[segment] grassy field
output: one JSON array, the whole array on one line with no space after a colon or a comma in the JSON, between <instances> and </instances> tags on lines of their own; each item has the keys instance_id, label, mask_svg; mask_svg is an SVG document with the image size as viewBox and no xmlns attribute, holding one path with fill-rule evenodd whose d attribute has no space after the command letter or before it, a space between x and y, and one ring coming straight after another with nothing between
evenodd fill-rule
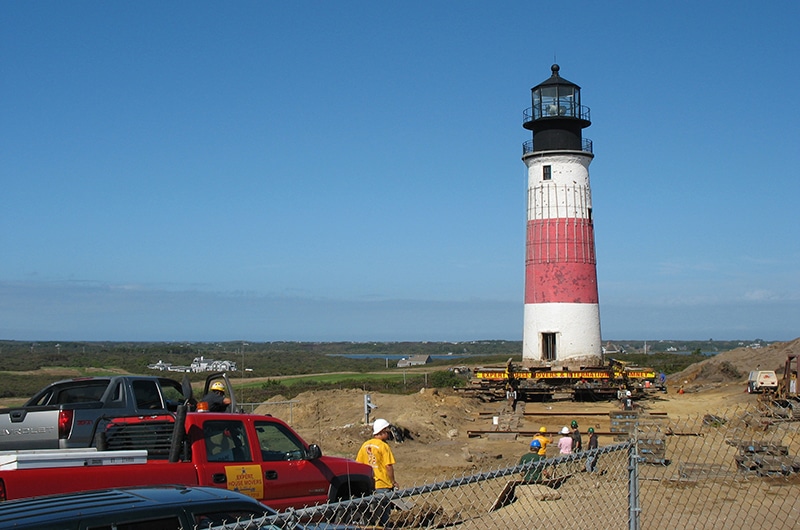
<instances>
[{"instance_id":1,"label":"grassy field","mask_svg":"<svg viewBox=\"0 0 800 530\"><path fill-rule=\"evenodd\" d=\"M491 365L502 366L511 357L516 363L521 361L520 342L492 341L458 343L246 343L215 344L197 343L26 343L0 340L0 355L3 359L5 371L0 372L0 398L20 403L51 382L68 378L125 373L158 375L180 380L185 374L150 370L147 365L159 360L177 365L188 365L195 356L238 361L237 371L230 372L231 383L254 399L265 399L278 394L289 396L308 390L354 388L396 393L411 393L425 386L447 387L465 383L465 379L455 378L447 369L464 364L471 367ZM620 359L651 367L669 374L678 371L704 357L697 355L660 354L626 355ZM438 355L433 362L422 367L400 368L387 356ZM206 373L189 373L195 391L201 392ZM452 352L468 357L441 358ZM375 358L385 354L386 358Z\"/></svg>"}]
</instances>

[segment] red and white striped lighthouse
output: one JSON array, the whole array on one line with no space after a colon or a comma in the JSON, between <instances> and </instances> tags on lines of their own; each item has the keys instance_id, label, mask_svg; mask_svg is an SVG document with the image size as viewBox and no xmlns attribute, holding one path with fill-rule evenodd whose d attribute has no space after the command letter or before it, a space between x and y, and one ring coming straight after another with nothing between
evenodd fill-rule
<instances>
[{"instance_id":1,"label":"red and white striped lighthouse","mask_svg":"<svg viewBox=\"0 0 800 530\"><path fill-rule=\"evenodd\" d=\"M582 130L591 124L589 108L581 105L580 87L559 76L559 65L553 64L551 78L532 88L532 107L524 112L524 128L532 131L532 139L523 144L523 160L528 168L528 180L523 361L532 364L580 366L599 366L602 354L591 194L588 168L593 158L591 141L582 137Z\"/></svg>"}]
</instances>

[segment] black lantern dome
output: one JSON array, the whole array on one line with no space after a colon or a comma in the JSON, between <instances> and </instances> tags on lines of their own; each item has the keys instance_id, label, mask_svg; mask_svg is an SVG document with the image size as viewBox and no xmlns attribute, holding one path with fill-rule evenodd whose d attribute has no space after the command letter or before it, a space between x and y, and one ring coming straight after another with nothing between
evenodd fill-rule
<instances>
[{"instance_id":1,"label":"black lantern dome","mask_svg":"<svg viewBox=\"0 0 800 530\"><path fill-rule=\"evenodd\" d=\"M559 76L560 65L554 64L551 68L552 76L532 89L532 106L524 112L523 128L533 131L533 140L525 143L524 153L557 150L574 150L591 152L591 142L582 138L582 129L591 125L589 107L581 105L580 88L581 87Z\"/></svg>"}]
</instances>

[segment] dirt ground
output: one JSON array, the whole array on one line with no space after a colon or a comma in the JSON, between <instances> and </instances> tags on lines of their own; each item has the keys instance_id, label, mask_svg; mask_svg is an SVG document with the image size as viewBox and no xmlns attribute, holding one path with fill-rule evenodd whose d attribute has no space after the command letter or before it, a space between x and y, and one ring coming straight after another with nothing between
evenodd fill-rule
<instances>
[{"instance_id":1,"label":"dirt ground","mask_svg":"<svg viewBox=\"0 0 800 530\"><path fill-rule=\"evenodd\" d=\"M395 468L400 487L410 487L499 466L516 464L520 456L528 450L531 436L504 434L502 423L508 422L510 408L506 402L484 403L475 398L462 397L451 391L428 390L409 396L372 394L372 401L378 405L371 418L384 418L409 433L408 438L401 443L390 442L398 462ZM371 436L370 428L364 424L363 393L356 390L303 393L295 398L290 419L283 404L263 404L256 413L269 413L287 420L308 442L320 444L325 454L354 458L362 442ZM617 402L579 403L563 401L544 403L520 403L516 412L525 414L507 427L514 431L535 431L545 425L550 435L555 441L559 429L575 420L584 434L589 427L594 427L599 434L611 431L609 412L619 410ZM673 415L691 415L718 411L733 404L753 402L756 398L745 393L743 384L730 382L698 392L679 395L673 391L666 394L659 394L637 404L643 411ZM612 435L600 435L600 446L613 443ZM470 436L468 431L486 431L481 436ZM553 443L548 449L548 456L556 456ZM498 416L499 425L493 425L493 416Z\"/></svg>"},{"instance_id":2,"label":"dirt ground","mask_svg":"<svg viewBox=\"0 0 800 530\"><path fill-rule=\"evenodd\" d=\"M716 432L696 420L726 410L752 408L759 397L745 392L748 371L770 368L780 375L788 353L800 354L800 339L759 349L742 348L714 356L668 378L669 393L657 393L635 403L643 416L694 419L681 424L683 432L670 437L669 451L682 459L672 465L646 467L640 471L643 528L693 528L724 529L756 526L768 518L776 527L796 527L800 477L796 474L784 480L742 478L734 467L735 448L729 444L729 435L761 437L768 435L760 423L740 418ZM554 440L560 428L576 420L583 434L591 426L599 433L600 447L614 443L609 412L620 410L616 402L581 403L566 401L520 403L514 412L507 402L487 402L448 390L425 390L406 396L370 393L376 407L370 419L385 418L407 434L405 441L390 441L397 459L396 474L401 490L514 465L528 449L530 434L544 425ZM444 514L437 524L456 514L462 528L555 527L571 525L605 528L625 528L629 506L627 485L628 453L618 452L600 457L605 475L574 473L558 491L541 485L517 486L513 502L494 511L488 509L514 477L504 477L444 492L430 500L415 499L419 513ZM287 421L308 441L320 445L324 454L354 458L361 443L372 434L364 419L364 393L360 389L302 393L290 401L278 396L256 408L255 413L271 414ZM790 455L800 455L796 421L782 426L795 434L791 442L785 437L776 441L789 445ZM727 480L714 480L714 473L727 469ZM555 456L555 447L548 447L548 456ZM481 513L466 514L466 506ZM734 423L744 425L739 432Z\"/></svg>"},{"instance_id":3,"label":"dirt ground","mask_svg":"<svg viewBox=\"0 0 800 530\"><path fill-rule=\"evenodd\" d=\"M610 432L609 412L620 409L616 402L580 403L565 401L520 404L513 416L507 402L485 402L450 391L428 389L406 396L372 393L372 400L378 407L371 413L371 419L384 418L405 431L409 437L401 443L391 442L397 461L396 474L401 487L409 487L506 464L513 465L526 450L531 437L502 434L502 431L534 431L545 425L553 439L561 427L576 419L582 432L593 426L598 433ZM774 369L779 375L788 353L800 354L800 339L791 342L779 343L760 349L741 348L712 357L668 378L668 394L659 393L637 403L644 413L666 414L670 417L712 413L735 406L753 404L756 397L745 392L746 373L755 368ZM353 458L362 442L370 436L370 428L364 424L363 392L356 390L301 393L288 406L280 395L256 409L256 413L269 413L286 420L306 439L321 446L325 454ZM468 431L501 431L495 434L470 436ZM600 435L600 446L613 442L611 435ZM494 424L493 416L498 416L498 425ZM676 393L682 385L685 393Z\"/></svg>"}]
</instances>

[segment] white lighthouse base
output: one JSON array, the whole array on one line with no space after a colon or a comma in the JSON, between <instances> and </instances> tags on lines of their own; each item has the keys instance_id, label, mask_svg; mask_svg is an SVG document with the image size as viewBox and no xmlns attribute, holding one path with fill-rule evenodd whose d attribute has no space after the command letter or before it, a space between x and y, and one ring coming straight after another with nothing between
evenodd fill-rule
<instances>
[{"instance_id":1,"label":"white lighthouse base","mask_svg":"<svg viewBox=\"0 0 800 530\"><path fill-rule=\"evenodd\" d=\"M599 308L598 304L574 303L539 303L524 305L523 364L534 366L567 366L571 369L583 366L600 366L602 362L602 346L601 342Z\"/></svg>"}]
</instances>

